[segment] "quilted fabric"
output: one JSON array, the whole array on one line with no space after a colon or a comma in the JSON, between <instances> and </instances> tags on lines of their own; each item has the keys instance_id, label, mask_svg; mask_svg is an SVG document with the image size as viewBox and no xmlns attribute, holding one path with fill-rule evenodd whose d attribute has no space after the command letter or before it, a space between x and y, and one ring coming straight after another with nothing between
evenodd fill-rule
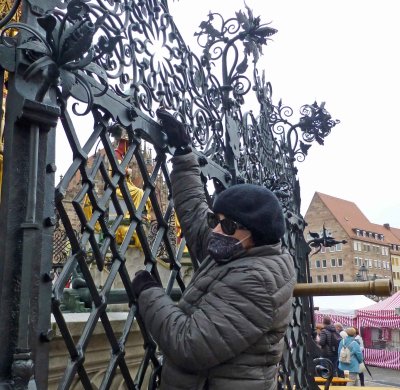
<instances>
[{"instance_id":1,"label":"quilted fabric","mask_svg":"<svg viewBox=\"0 0 400 390\"><path fill-rule=\"evenodd\" d=\"M164 292L162 288L150 288L141 294L139 300L140 314L165 357L161 383L161 390L228 389L276 389L277 366L283 350L283 337L291 317L291 298L296 278L292 257L278 244L250 248L232 260L221 264L206 256L177 305ZM184 233L192 253L200 259L205 257L207 238L210 230L206 225L204 216L209 209L205 200L197 162L191 154L173 158L174 170L171 176L175 206Z\"/></svg>"}]
</instances>

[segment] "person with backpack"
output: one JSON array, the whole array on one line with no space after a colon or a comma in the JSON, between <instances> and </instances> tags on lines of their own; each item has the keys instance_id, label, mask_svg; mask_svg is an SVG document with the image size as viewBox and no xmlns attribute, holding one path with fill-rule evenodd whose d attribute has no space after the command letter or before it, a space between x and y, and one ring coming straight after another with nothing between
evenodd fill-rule
<instances>
[{"instance_id":1,"label":"person with backpack","mask_svg":"<svg viewBox=\"0 0 400 390\"><path fill-rule=\"evenodd\" d=\"M343 371L349 371L349 379L352 381L347 384L349 386L359 386L359 366L363 359L363 355L361 350L360 345L355 339L356 334L356 330L352 327L346 329L347 337L342 340L339 345L338 357L339 361L339 368Z\"/></svg>"},{"instance_id":2,"label":"person with backpack","mask_svg":"<svg viewBox=\"0 0 400 390\"><path fill-rule=\"evenodd\" d=\"M330 317L326 316L323 319L324 328L321 330L319 344L322 350L322 357L328 359L332 362L333 368L333 375L338 377L338 353L339 343L341 339L340 334L336 330L335 326L331 322Z\"/></svg>"}]
</instances>

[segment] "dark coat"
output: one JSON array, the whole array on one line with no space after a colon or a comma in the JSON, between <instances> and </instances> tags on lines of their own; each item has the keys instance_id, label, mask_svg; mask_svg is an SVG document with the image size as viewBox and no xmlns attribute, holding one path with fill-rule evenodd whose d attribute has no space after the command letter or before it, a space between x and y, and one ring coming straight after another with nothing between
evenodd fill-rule
<instances>
[{"instance_id":1,"label":"dark coat","mask_svg":"<svg viewBox=\"0 0 400 390\"><path fill-rule=\"evenodd\" d=\"M194 390L199 389L222 390L240 389L246 390L276 389L277 367L282 355L284 334L291 317L292 293L296 279L293 261L289 253L278 244L252 248L239 254L235 258L219 264L209 257L204 259L177 305L164 292L162 288L151 288L142 292L139 299L140 314L165 357L161 381L161 390ZM195 155L191 154L173 158L174 168L171 178L176 211L192 254L201 259L205 257L209 231L204 218L208 209L199 175L199 169Z\"/></svg>"},{"instance_id":2,"label":"dark coat","mask_svg":"<svg viewBox=\"0 0 400 390\"><path fill-rule=\"evenodd\" d=\"M319 344L322 350L322 357L338 358L338 353L339 339L341 339L340 335L337 333L336 328L332 325L327 325L321 330L320 335L320 339ZM338 339L335 336L337 334Z\"/></svg>"}]
</instances>

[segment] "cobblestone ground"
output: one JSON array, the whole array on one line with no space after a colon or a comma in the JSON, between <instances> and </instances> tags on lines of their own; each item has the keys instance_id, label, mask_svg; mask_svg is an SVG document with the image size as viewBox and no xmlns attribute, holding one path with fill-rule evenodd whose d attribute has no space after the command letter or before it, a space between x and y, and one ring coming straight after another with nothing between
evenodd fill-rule
<instances>
[{"instance_id":1,"label":"cobblestone ground","mask_svg":"<svg viewBox=\"0 0 400 390\"><path fill-rule=\"evenodd\" d=\"M400 370L395 370L384 368L369 366L370 372L371 370L372 377L367 373L365 373L365 386L376 386L392 388L400 388Z\"/></svg>"}]
</instances>

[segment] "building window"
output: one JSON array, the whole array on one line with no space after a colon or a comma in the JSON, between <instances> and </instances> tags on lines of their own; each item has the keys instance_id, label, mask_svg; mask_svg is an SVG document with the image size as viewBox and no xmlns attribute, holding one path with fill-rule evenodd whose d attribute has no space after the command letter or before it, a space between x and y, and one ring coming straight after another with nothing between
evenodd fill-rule
<instances>
[{"instance_id":1,"label":"building window","mask_svg":"<svg viewBox=\"0 0 400 390\"><path fill-rule=\"evenodd\" d=\"M337 245L336 243L336 249L335 247L336 251L342 251L342 243L338 243Z\"/></svg>"},{"instance_id":2,"label":"building window","mask_svg":"<svg viewBox=\"0 0 400 390\"><path fill-rule=\"evenodd\" d=\"M376 260L374 260L374 265L376 269L378 266L378 261Z\"/></svg>"},{"instance_id":3,"label":"building window","mask_svg":"<svg viewBox=\"0 0 400 390\"><path fill-rule=\"evenodd\" d=\"M339 280L340 282L344 282L344 275L343 274L339 274Z\"/></svg>"},{"instance_id":4,"label":"building window","mask_svg":"<svg viewBox=\"0 0 400 390\"><path fill-rule=\"evenodd\" d=\"M371 250L370 245L368 244L363 244L363 251L368 252Z\"/></svg>"},{"instance_id":5,"label":"building window","mask_svg":"<svg viewBox=\"0 0 400 390\"><path fill-rule=\"evenodd\" d=\"M372 259L369 259L368 262L368 267L371 268L372 268Z\"/></svg>"},{"instance_id":6,"label":"building window","mask_svg":"<svg viewBox=\"0 0 400 390\"><path fill-rule=\"evenodd\" d=\"M337 260L337 267L342 267L343 265L343 259L339 258Z\"/></svg>"},{"instance_id":7,"label":"building window","mask_svg":"<svg viewBox=\"0 0 400 390\"><path fill-rule=\"evenodd\" d=\"M322 268L326 268L327 267L327 263L326 259L323 259L322 262Z\"/></svg>"},{"instance_id":8,"label":"building window","mask_svg":"<svg viewBox=\"0 0 400 390\"><path fill-rule=\"evenodd\" d=\"M322 278L321 275L318 275L317 278L317 282L320 283L322 282Z\"/></svg>"},{"instance_id":9,"label":"building window","mask_svg":"<svg viewBox=\"0 0 400 390\"><path fill-rule=\"evenodd\" d=\"M362 246L361 242L357 241L354 241L354 242L353 246L355 251L360 251L362 250Z\"/></svg>"},{"instance_id":10,"label":"building window","mask_svg":"<svg viewBox=\"0 0 400 390\"><path fill-rule=\"evenodd\" d=\"M323 246L322 246L320 251L321 253L325 253L326 252L326 248Z\"/></svg>"},{"instance_id":11,"label":"building window","mask_svg":"<svg viewBox=\"0 0 400 390\"><path fill-rule=\"evenodd\" d=\"M355 266L359 266L360 265L360 261L358 257L355 257L354 260L354 264Z\"/></svg>"},{"instance_id":12,"label":"building window","mask_svg":"<svg viewBox=\"0 0 400 390\"><path fill-rule=\"evenodd\" d=\"M332 282L336 283L337 281L337 275L332 275Z\"/></svg>"},{"instance_id":13,"label":"building window","mask_svg":"<svg viewBox=\"0 0 400 390\"><path fill-rule=\"evenodd\" d=\"M382 264L380 263L382 263L380 259L378 262L378 268L381 269L382 268Z\"/></svg>"},{"instance_id":14,"label":"building window","mask_svg":"<svg viewBox=\"0 0 400 390\"><path fill-rule=\"evenodd\" d=\"M331 246L330 248L329 246L329 250L330 252L334 252L335 250L335 246Z\"/></svg>"},{"instance_id":15,"label":"building window","mask_svg":"<svg viewBox=\"0 0 400 390\"><path fill-rule=\"evenodd\" d=\"M324 283L327 283L328 281L328 275L323 275L323 279Z\"/></svg>"},{"instance_id":16,"label":"building window","mask_svg":"<svg viewBox=\"0 0 400 390\"><path fill-rule=\"evenodd\" d=\"M336 260L337 259L333 258L331 260L331 267L336 267Z\"/></svg>"},{"instance_id":17,"label":"building window","mask_svg":"<svg viewBox=\"0 0 400 390\"><path fill-rule=\"evenodd\" d=\"M320 260L316 260L315 264L316 268L320 268L321 266L321 261Z\"/></svg>"}]
</instances>

